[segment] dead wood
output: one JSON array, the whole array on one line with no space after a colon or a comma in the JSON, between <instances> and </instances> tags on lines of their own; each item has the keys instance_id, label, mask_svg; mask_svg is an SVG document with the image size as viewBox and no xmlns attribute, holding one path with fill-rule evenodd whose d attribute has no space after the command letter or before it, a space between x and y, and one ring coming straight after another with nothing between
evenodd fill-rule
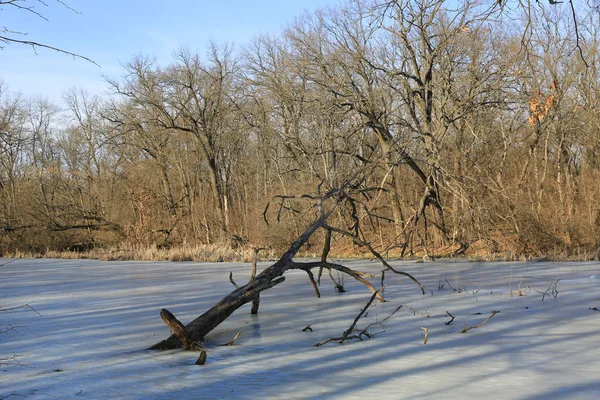
<instances>
[{"instance_id":1,"label":"dead wood","mask_svg":"<svg viewBox=\"0 0 600 400\"><path fill-rule=\"evenodd\" d=\"M327 229L326 230L326 235L325 237L323 249L321 257L321 260L324 264L327 260L327 258L331 248L331 230ZM319 285L323 270L323 267L321 267L318 273L318 277L317 281Z\"/></svg>"},{"instance_id":2,"label":"dead wood","mask_svg":"<svg viewBox=\"0 0 600 400\"><path fill-rule=\"evenodd\" d=\"M2 334L13 331L14 332L18 332L17 329L18 328L23 327L21 326L14 326L10 324L6 325L5 328L0 328L0 334Z\"/></svg>"},{"instance_id":3,"label":"dead wood","mask_svg":"<svg viewBox=\"0 0 600 400\"><path fill-rule=\"evenodd\" d=\"M455 317L455 316L450 313L447 311L446 310L446 314L450 317L452 318L450 320L445 322L445 325L449 325L454 321Z\"/></svg>"},{"instance_id":4,"label":"dead wood","mask_svg":"<svg viewBox=\"0 0 600 400\"><path fill-rule=\"evenodd\" d=\"M251 313L253 315L259 314L258 313L260 302L260 295L258 295L252 300Z\"/></svg>"},{"instance_id":5,"label":"dead wood","mask_svg":"<svg viewBox=\"0 0 600 400\"><path fill-rule=\"evenodd\" d=\"M317 298L319 298L321 297L319 289L316 280L315 282L314 274L309 270L305 271L307 272L309 279L314 290ZM322 268L324 267L320 267L320 270L324 269Z\"/></svg>"},{"instance_id":6,"label":"dead wood","mask_svg":"<svg viewBox=\"0 0 600 400\"><path fill-rule=\"evenodd\" d=\"M424 344L427 344L429 335L429 329L426 327L421 327L424 333Z\"/></svg>"},{"instance_id":7,"label":"dead wood","mask_svg":"<svg viewBox=\"0 0 600 400\"><path fill-rule=\"evenodd\" d=\"M163 320L169 327L185 349L188 350L195 350L200 347L193 343L194 342L189 339L186 333L184 325L169 311L167 309L163 308L160 313L160 315Z\"/></svg>"},{"instance_id":8,"label":"dead wood","mask_svg":"<svg viewBox=\"0 0 600 400\"><path fill-rule=\"evenodd\" d=\"M338 343L343 343L344 341L353 339L357 338L361 340L363 335L367 335L368 337L368 332L365 330L361 331L358 335L354 335L350 336L355 330L356 325L359 320L368 309L372 303L379 293L379 290L372 294L372 295L367 303L355 318L350 326L340 337L327 339L314 345L315 347L319 347L323 345L332 341L338 341Z\"/></svg>"},{"instance_id":9,"label":"dead wood","mask_svg":"<svg viewBox=\"0 0 600 400\"><path fill-rule=\"evenodd\" d=\"M449 288L452 289L453 292L457 292L458 290L453 287L448 280L449 279L445 279L446 283L447 283ZM444 285L440 286L443 287L443 286Z\"/></svg>"},{"instance_id":10,"label":"dead wood","mask_svg":"<svg viewBox=\"0 0 600 400\"><path fill-rule=\"evenodd\" d=\"M253 284L243 286L226 296L214 306L206 312L188 324L185 329L188 340L192 342L201 342L207 333L211 331L222 322L228 318L232 313L243 305L254 299L258 293L283 282L286 278L281 276L269 281L266 279L262 280L259 276ZM178 348L183 346L185 349L184 343L175 334L170 337L156 344L149 349L154 350L162 350Z\"/></svg>"},{"instance_id":11,"label":"dead wood","mask_svg":"<svg viewBox=\"0 0 600 400\"><path fill-rule=\"evenodd\" d=\"M253 283L256 278L257 271L258 255L260 251L261 250L265 248L255 248L254 251L254 255L252 265L252 269L251 276L249 282L249 284ZM259 313L258 312L260 304L260 294L258 294L252 301L251 311L251 315L255 315Z\"/></svg>"},{"instance_id":12,"label":"dead wood","mask_svg":"<svg viewBox=\"0 0 600 400\"><path fill-rule=\"evenodd\" d=\"M355 270L336 263L326 262L330 247L331 235L337 233L351 237L362 244L368 246L371 251L385 267L384 271L390 271L408 277L416 283L424 294L424 287L411 275L394 269L367 243L361 240L353 233L327 225L327 220L342 203L347 202L352 207L356 208L352 203L353 199L345 192L351 190L360 190L347 183L344 187L333 189L318 198L313 196L303 196L313 201L317 200L316 205L318 216L294 241L283 255L274 264L257 274L256 267L258 248L255 252L251 279L246 285L240 286L235 283L230 273L230 281L237 287L208 310L185 326L174 323L172 328L174 335L154 345L149 349L158 350L172 349L182 347L190 350L193 343L201 343L205 336L225 320L234 312L248 302L253 302L252 313L257 313L260 293L281 283L285 280L284 274L290 270L302 270L307 273L316 293L320 295L311 269L317 268L321 271L326 268L330 274L334 270L354 278L368 288L372 294L372 298L368 305L376 298L380 301L385 301L381 294L381 290L377 290L368 280L376 276ZM326 241L320 261L308 262L297 262L293 259L315 232L323 228L326 232ZM345 333L344 340L349 338L351 330ZM323 206L326 201L331 204L327 209ZM360 337L369 333L364 331L359 334ZM166 320L173 322L177 318L173 317Z\"/></svg>"},{"instance_id":13,"label":"dead wood","mask_svg":"<svg viewBox=\"0 0 600 400\"><path fill-rule=\"evenodd\" d=\"M355 243L361 246L365 247L384 265L385 269L384 271L390 271L396 274L402 275L407 277L417 284L421 290L423 295L425 295L425 288L418 280L408 273L394 269L381 255L381 254L374 249L371 244L361 239L356 235L338 228L335 228L330 226L326 226L326 228L332 231L348 237L352 238Z\"/></svg>"},{"instance_id":14,"label":"dead wood","mask_svg":"<svg viewBox=\"0 0 600 400\"><path fill-rule=\"evenodd\" d=\"M542 302L543 302L546 296L551 296L555 299L558 295L559 291L558 293L557 285L560 280L561 279L559 279L554 282L552 282L546 290L547 291L541 292L539 291L537 292L542 294Z\"/></svg>"},{"instance_id":15,"label":"dead wood","mask_svg":"<svg viewBox=\"0 0 600 400\"><path fill-rule=\"evenodd\" d=\"M200 354L198 358L195 363L195 365L204 365L206 361L207 357L207 353L206 350L201 350Z\"/></svg>"},{"instance_id":16,"label":"dead wood","mask_svg":"<svg viewBox=\"0 0 600 400\"><path fill-rule=\"evenodd\" d=\"M294 265L293 258L315 231L322 227L326 218L333 212L333 208L318 218L296 239L278 261L257 275L253 281L236 289L203 314L188 324L185 328L188 339L199 342L211 331L230 316L233 312L245 304L255 299L260 292L282 283L285 279L282 275ZM173 335L149 348L153 350L164 350L182 347L183 343L176 335Z\"/></svg>"},{"instance_id":17,"label":"dead wood","mask_svg":"<svg viewBox=\"0 0 600 400\"><path fill-rule=\"evenodd\" d=\"M23 355L19 354L14 354L13 356L1 357L0 358L0 366L5 365L14 365L23 366L23 364L17 359Z\"/></svg>"},{"instance_id":18,"label":"dead wood","mask_svg":"<svg viewBox=\"0 0 600 400\"><path fill-rule=\"evenodd\" d=\"M375 275L365 273L360 271L356 271L342 265L333 263L319 261L313 262L295 262L293 260L290 269L298 269L308 271L314 268L323 268L331 270L336 270L352 277L370 289L372 293L377 294L378 301L385 302L384 298L381 296L380 291L375 288L367 279L374 278Z\"/></svg>"},{"instance_id":19,"label":"dead wood","mask_svg":"<svg viewBox=\"0 0 600 400\"><path fill-rule=\"evenodd\" d=\"M233 346L240 335L241 333L241 331L239 331L233 338L232 340L224 344L219 345L221 346Z\"/></svg>"},{"instance_id":20,"label":"dead wood","mask_svg":"<svg viewBox=\"0 0 600 400\"><path fill-rule=\"evenodd\" d=\"M472 329L475 329L480 327L486 323L493 317L501 311L492 311L491 315L485 320L482 322L474 326L464 328L461 332L461 333L465 333Z\"/></svg>"},{"instance_id":21,"label":"dead wood","mask_svg":"<svg viewBox=\"0 0 600 400\"><path fill-rule=\"evenodd\" d=\"M19 306L7 308L0 308L0 312L9 312L22 308L28 308L33 311L40 316L42 316L38 311L29 304L24 304Z\"/></svg>"},{"instance_id":22,"label":"dead wood","mask_svg":"<svg viewBox=\"0 0 600 400\"><path fill-rule=\"evenodd\" d=\"M230 270L229 278L230 284L231 282L233 286L237 289L239 289L239 285L233 280L233 274Z\"/></svg>"},{"instance_id":23,"label":"dead wood","mask_svg":"<svg viewBox=\"0 0 600 400\"><path fill-rule=\"evenodd\" d=\"M332 281L334 285L335 291L338 293L342 293L346 292L345 288L344 287L343 281L342 279L338 279L336 280L333 276L331 269L328 269L328 275Z\"/></svg>"}]
</instances>

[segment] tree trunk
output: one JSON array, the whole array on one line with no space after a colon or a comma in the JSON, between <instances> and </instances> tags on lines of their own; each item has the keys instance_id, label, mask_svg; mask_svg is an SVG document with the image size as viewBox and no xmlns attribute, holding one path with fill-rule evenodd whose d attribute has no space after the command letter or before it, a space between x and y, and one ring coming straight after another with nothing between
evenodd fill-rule
<instances>
[{"instance_id":1,"label":"tree trunk","mask_svg":"<svg viewBox=\"0 0 600 400\"><path fill-rule=\"evenodd\" d=\"M325 226L326 220L336 207L334 207L311 224L292 244L283 256L274 264L263 271L247 284L234 290L206 312L191 322L184 328L185 340L187 351L190 343L200 343L206 335L224 321L234 312L245 304L258 298L260 292L275 286L286 279L282 276L287 270L296 269L308 271L314 268L323 268L334 269L352 276L370 289L372 293L377 293L377 298L381 301L385 300L366 278L372 278L373 276L343 266L322 261L301 263L293 261L293 258L315 231ZM185 345L175 334L170 337L154 345L149 349L156 350L163 350L181 347Z\"/></svg>"}]
</instances>

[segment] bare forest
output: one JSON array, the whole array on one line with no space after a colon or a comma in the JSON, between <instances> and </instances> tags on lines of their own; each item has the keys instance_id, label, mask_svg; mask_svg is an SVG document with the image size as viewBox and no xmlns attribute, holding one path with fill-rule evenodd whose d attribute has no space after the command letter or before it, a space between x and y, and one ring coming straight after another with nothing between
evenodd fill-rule
<instances>
[{"instance_id":1,"label":"bare forest","mask_svg":"<svg viewBox=\"0 0 600 400\"><path fill-rule=\"evenodd\" d=\"M213 246L232 250L267 248L279 253L311 226L315 227L300 245L305 254L351 256L369 253L405 257L476 256L598 258L600 239L600 12L590 4L508 6L476 1L406 0L389 2L349 2L343 6L302 15L277 35L258 36L243 48L217 42L202 50L180 49L169 65L160 65L149 55L132 58L119 76L107 78L105 98L91 96L82 88L66 90L62 105L20 95L17 88L0 87L0 255L131 250L195 249Z\"/></svg>"}]
</instances>

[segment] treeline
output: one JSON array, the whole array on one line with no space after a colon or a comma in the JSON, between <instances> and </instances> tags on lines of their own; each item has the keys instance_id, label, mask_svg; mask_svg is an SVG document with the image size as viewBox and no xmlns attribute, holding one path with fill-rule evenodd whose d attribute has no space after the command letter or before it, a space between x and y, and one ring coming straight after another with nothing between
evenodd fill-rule
<instances>
[{"instance_id":1,"label":"treeline","mask_svg":"<svg viewBox=\"0 0 600 400\"><path fill-rule=\"evenodd\" d=\"M277 36L259 36L243 49L214 44L201 54L182 49L166 67L139 56L125 66L122 76L106 82L111 96L96 98L77 88L66 92L63 105L23 97L4 88L0 93L0 253L90 249L95 247L144 246L168 247L215 243L243 246L281 246L300 233L316 212L304 199L351 182L364 188L360 209L340 210L335 221L372 243L377 249L404 255L463 252L478 246L483 251L533 255L597 253L600 243L600 86L599 74L600 26L598 10L582 5L575 20L567 8L536 6L521 20L482 2L402 1L370 3L350 2L343 7L302 16ZM334 236L334 245L344 255L360 249Z\"/></svg>"}]
</instances>

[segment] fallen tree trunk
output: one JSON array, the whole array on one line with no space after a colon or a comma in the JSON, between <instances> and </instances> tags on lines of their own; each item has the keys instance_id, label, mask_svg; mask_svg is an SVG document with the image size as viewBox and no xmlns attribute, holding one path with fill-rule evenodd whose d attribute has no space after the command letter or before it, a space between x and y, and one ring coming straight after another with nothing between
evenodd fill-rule
<instances>
[{"instance_id":1,"label":"fallen tree trunk","mask_svg":"<svg viewBox=\"0 0 600 400\"><path fill-rule=\"evenodd\" d=\"M277 285L286 279L282 275L294 264L292 260L302 246L316 230L323 226L326 218L331 214L332 209L327 215L323 215L310 225L304 233L298 238L294 242L282 257L274 264L260 273L249 283L236 289L203 314L185 326L185 335L189 343L202 341L206 335L229 317L232 313L245 304L255 299L262 291ZM156 350L164 350L182 347L183 343L175 334L170 337L154 345L149 349Z\"/></svg>"},{"instance_id":2,"label":"fallen tree trunk","mask_svg":"<svg viewBox=\"0 0 600 400\"><path fill-rule=\"evenodd\" d=\"M335 205L326 212L323 211L322 205L325 200L330 198L335 194L340 195L340 191L333 191L319 199L320 216L295 240L279 260L256 276L253 268L253 278L245 285L237 288L204 313L183 328L177 324L167 323L177 333L149 348L153 350L165 350L183 347L187 350L193 350L197 344L201 343L206 335L224 321L234 312L246 303L257 300L261 292L282 283L285 279L283 275L286 271L295 269L306 271L311 277L313 268L335 270L351 276L366 286L379 301L385 301L380 292L367 280L376 276L353 270L340 264L330 263L326 261L328 249L326 248L320 261L310 262L295 262L293 258L316 230L321 229L334 230L326 224L327 219L341 202L339 198L335 200ZM407 276L418 284L424 294L423 286L414 278L408 274L396 271L384 261L384 266L388 269ZM164 308L161 315L168 315L173 317L166 320L178 320ZM335 231L344 232L336 229ZM327 241L325 246L329 245ZM381 256L377 257L382 260Z\"/></svg>"},{"instance_id":3,"label":"fallen tree trunk","mask_svg":"<svg viewBox=\"0 0 600 400\"><path fill-rule=\"evenodd\" d=\"M209 310L194 320L185 327L185 335L187 339L187 343L200 343L206 335L229 317L232 313L245 304L251 301L262 291L272 287L284 281L285 277L282 276L276 279L262 283L247 285L235 290L224 298ZM174 334L167 339L156 344L149 349L154 350L163 350L184 347L188 351L193 349L188 347Z\"/></svg>"},{"instance_id":4,"label":"fallen tree trunk","mask_svg":"<svg viewBox=\"0 0 600 400\"><path fill-rule=\"evenodd\" d=\"M284 281L285 277L281 275L286 271L292 269L308 270L321 267L340 271L353 277L369 288L380 301L384 301L384 299L370 282L365 279L374 276L353 270L344 266L320 261L316 262L299 263L291 260L284 261L280 260L257 276L255 280L235 290L225 297L210 309L187 325L184 329L186 340L182 341L180 331L168 338L154 345L149 349L156 350L165 350L183 347L187 350L193 350L192 344L201 342L206 335L229 317L235 311L245 304L256 299L262 291L270 288Z\"/></svg>"}]
</instances>

